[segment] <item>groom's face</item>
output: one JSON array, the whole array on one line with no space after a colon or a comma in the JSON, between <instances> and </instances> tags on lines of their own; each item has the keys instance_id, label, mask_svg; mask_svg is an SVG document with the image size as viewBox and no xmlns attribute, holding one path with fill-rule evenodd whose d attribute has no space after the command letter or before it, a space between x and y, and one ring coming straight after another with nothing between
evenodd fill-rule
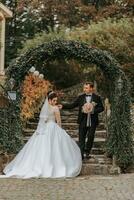
<instances>
[{"instance_id":1,"label":"groom's face","mask_svg":"<svg viewBox=\"0 0 134 200\"><path fill-rule=\"evenodd\" d=\"M83 92L87 94L92 93L93 92L93 88L89 85L91 84L84 84L83 88Z\"/></svg>"}]
</instances>

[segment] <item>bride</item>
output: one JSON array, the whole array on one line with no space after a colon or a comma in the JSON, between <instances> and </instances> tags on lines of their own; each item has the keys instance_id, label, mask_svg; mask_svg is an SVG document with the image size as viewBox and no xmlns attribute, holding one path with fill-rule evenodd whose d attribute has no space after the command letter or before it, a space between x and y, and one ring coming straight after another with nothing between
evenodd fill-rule
<instances>
[{"instance_id":1,"label":"bride","mask_svg":"<svg viewBox=\"0 0 134 200\"><path fill-rule=\"evenodd\" d=\"M5 175L2 175L1 178L8 177L21 178L44 177L50 178L67 177L74 177L79 175L82 166L82 162L80 150L76 143L61 127L61 121L60 114L58 106L56 106L57 102L57 96L55 92L50 92L47 97L41 111L39 118L39 122L36 130L29 140L22 149L12 161L7 165L3 171Z\"/></svg>"}]
</instances>

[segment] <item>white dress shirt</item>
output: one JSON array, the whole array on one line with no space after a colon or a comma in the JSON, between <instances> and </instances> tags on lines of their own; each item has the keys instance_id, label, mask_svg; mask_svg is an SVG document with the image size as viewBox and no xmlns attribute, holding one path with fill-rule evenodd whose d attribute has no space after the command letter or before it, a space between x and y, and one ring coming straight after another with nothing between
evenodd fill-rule
<instances>
[{"instance_id":1,"label":"white dress shirt","mask_svg":"<svg viewBox=\"0 0 134 200\"><path fill-rule=\"evenodd\" d=\"M91 117L89 112L87 115L87 127L91 126ZM86 96L86 102L89 103L91 102L91 97L92 99L92 94L85 94L87 95L91 95L91 96Z\"/></svg>"}]
</instances>

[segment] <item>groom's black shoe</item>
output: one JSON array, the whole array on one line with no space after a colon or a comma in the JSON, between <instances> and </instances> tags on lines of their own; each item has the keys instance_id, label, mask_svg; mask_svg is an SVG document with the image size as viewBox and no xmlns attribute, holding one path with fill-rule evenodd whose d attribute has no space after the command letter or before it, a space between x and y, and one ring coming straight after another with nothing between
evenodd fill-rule
<instances>
[{"instance_id":1,"label":"groom's black shoe","mask_svg":"<svg viewBox=\"0 0 134 200\"><path fill-rule=\"evenodd\" d=\"M90 159L91 157L89 153L86 153L86 159Z\"/></svg>"},{"instance_id":2,"label":"groom's black shoe","mask_svg":"<svg viewBox=\"0 0 134 200\"><path fill-rule=\"evenodd\" d=\"M82 155L82 160L84 160L84 155Z\"/></svg>"}]
</instances>

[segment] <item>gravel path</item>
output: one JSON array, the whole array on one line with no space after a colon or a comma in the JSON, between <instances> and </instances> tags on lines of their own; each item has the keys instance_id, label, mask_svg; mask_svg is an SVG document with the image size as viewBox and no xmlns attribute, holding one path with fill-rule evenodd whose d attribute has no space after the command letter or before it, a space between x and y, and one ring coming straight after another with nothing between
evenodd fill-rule
<instances>
[{"instance_id":1,"label":"gravel path","mask_svg":"<svg viewBox=\"0 0 134 200\"><path fill-rule=\"evenodd\" d=\"M97 176L79 177L71 179L16 179L0 179L0 200L76 200L130 200L134 200L134 174L124 174L126 175L112 176Z\"/></svg>"}]
</instances>

